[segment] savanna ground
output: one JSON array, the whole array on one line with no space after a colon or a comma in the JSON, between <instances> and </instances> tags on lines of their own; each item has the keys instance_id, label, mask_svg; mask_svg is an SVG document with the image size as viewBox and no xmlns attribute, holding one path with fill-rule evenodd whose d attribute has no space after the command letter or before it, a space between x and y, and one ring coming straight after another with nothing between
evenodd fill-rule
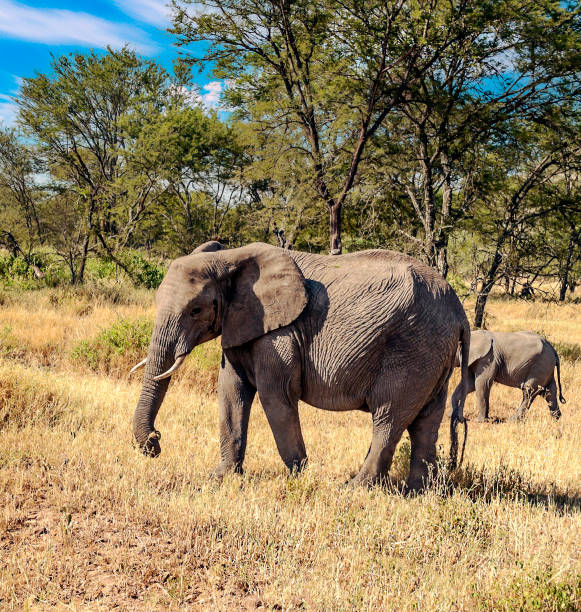
<instances>
[{"instance_id":1,"label":"savanna ground","mask_svg":"<svg viewBox=\"0 0 581 612\"><path fill-rule=\"evenodd\" d=\"M0 294L0 608L180 609L385 610L516 609L569 610L581 608L581 305L491 301L487 326L500 330L532 329L543 333L562 350L562 381L567 402L560 422L551 421L543 399L536 400L525 424L471 422L464 464L453 476L443 474L425 495L410 498L380 488L351 490L343 485L363 461L371 435L369 414L328 413L302 405L301 416L310 462L305 474L290 478L279 457L265 418L258 404L252 409L245 476L229 476L220 487L208 481L207 474L218 462L217 404L214 390L219 350L217 343L198 348L172 383L156 424L162 432L162 454L156 461L145 458L131 445L131 417L140 389L140 374L130 378L126 371L145 354L153 316L152 293L111 289L107 291L49 289L19 294L13 290ZM507 418L520 402L520 391L496 386L492 392L491 416ZM396 454L391 476L396 483L405 476L410 451L405 436ZM448 453L449 410L440 429L439 454L443 459ZM474 395L467 402L466 415L476 416Z\"/></svg>"}]
</instances>

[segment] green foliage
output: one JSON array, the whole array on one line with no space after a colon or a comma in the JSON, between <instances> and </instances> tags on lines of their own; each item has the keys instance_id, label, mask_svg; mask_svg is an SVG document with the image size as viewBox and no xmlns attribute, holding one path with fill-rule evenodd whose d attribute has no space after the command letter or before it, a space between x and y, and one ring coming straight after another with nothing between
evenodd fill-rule
<instances>
[{"instance_id":1,"label":"green foliage","mask_svg":"<svg viewBox=\"0 0 581 612\"><path fill-rule=\"evenodd\" d=\"M97 258L92 258L87 261L87 272L88 276L101 280L108 279L115 279L119 276L119 271L116 264L111 258L105 257L95 257Z\"/></svg>"},{"instance_id":2,"label":"green foliage","mask_svg":"<svg viewBox=\"0 0 581 612\"><path fill-rule=\"evenodd\" d=\"M136 285L144 287L148 289L154 289L158 287L163 279L165 271L136 251L130 251L123 254L123 262L127 266Z\"/></svg>"},{"instance_id":3,"label":"green foliage","mask_svg":"<svg viewBox=\"0 0 581 612\"><path fill-rule=\"evenodd\" d=\"M206 240L217 238L231 248L255 241L277 243L277 238L302 251L328 252L330 211L342 206L342 243L346 253L369 248L390 248L417 256L444 272L450 262L449 282L463 296L475 290L483 297L502 279L511 295L530 282L558 279L562 300L581 278L581 224L579 167L581 134L578 76L581 67L580 10L571 3L539 0L532 10L526 0L471 3L426 3L336 2L255 3L248 0L217 0L209 12L176 11L173 32L181 46L205 40L203 56L188 62L213 69L222 80L229 117L196 104L182 64L171 78L162 67L128 49L75 53L53 59L52 71L24 79L18 104L25 137L12 130L0 130L0 229L0 241L13 253L42 252L43 280L36 279L20 257L0 256L0 284L16 289L88 283L123 301L127 273L140 288L155 289L162 279L165 263L152 259L184 255Z\"/></svg>"},{"instance_id":4,"label":"green foliage","mask_svg":"<svg viewBox=\"0 0 581 612\"><path fill-rule=\"evenodd\" d=\"M476 587L473 592L473 597L479 604L480 609L512 610L563 611L569 611L578 610L581 605L581 577L572 577L568 580L558 579L552 567L547 567L537 573L523 574L523 568L518 566L517 570L519 575L504 589L496 595L483 595Z\"/></svg>"},{"instance_id":5,"label":"green foliage","mask_svg":"<svg viewBox=\"0 0 581 612\"><path fill-rule=\"evenodd\" d=\"M0 285L7 288L28 290L46 287L54 287L62 283L68 282L68 275L63 265L52 254L46 251L33 253L29 256L30 265L23 256L15 256L6 252L0 251ZM32 264L37 266L43 271L43 278L39 279L35 276Z\"/></svg>"},{"instance_id":6,"label":"green foliage","mask_svg":"<svg viewBox=\"0 0 581 612\"><path fill-rule=\"evenodd\" d=\"M9 357L13 356L18 349L18 344L12 333L12 326L6 325L0 329L0 356Z\"/></svg>"},{"instance_id":7,"label":"green foliage","mask_svg":"<svg viewBox=\"0 0 581 612\"><path fill-rule=\"evenodd\" d=\"M0 276L7 281L14 279L31 279L35 277L32 269L26 262L23 257L8 254L4 255L0 254Z\"/></svg>"},{"instance_id":8,"label":"green foliage","mask_svg":"<svg viewBox=\"0 0 581 612\"><path fill-rule=\"evenodd\" d=\"M110 373L127 367L131 360L143 355L147 350L150 341L154 323L148 319L141 318L135 320L121 319L108 328L104 329L93 339L80 341L71 352L71 361L90 367L93 371Z\"/></svg>"},{"instance_id":9,"label":"green foliage","mask_svg":"<svg viewBox=\"0 0 581 612\"><path fill-rule=\"evenodd\" d=\"M188 361L194 369L198 369L206 371L212 371L217 374L220 364L222 353L222 349L219 340L214 340L202 344L195 347L188 358Z\"/></svg>"},{"instance_id":10,"label":"green foliage","mask_svg":"<svg viewBox=\"0 0 581 612\"><path fill-rule=\"evenodd\" d=\"M575 343L567 342L553 342L553 345L559 356L560 360L564 360L569 361L574 363L581 360L581 345Z\"/></svg>"}]
</instances>

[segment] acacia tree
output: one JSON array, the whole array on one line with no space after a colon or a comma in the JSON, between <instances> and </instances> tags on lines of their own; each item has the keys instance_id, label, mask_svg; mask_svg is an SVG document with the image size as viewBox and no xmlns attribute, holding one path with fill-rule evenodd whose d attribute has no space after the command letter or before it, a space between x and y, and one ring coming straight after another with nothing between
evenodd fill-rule
<instances>
[{"instance_id":1,"label":"acacia tree","mask_svg":"<svg viewBox=\"0 0 581 612\"><path fill-rule=\"evenodd\" d=\"M277 0L202 0L189 12L194 0L174 0L174 32L183 51L182 61L200 66L211 63L217 76L229 79L227 102L255 127L256 146L270 159L285 163L291 155L303 157L307 175L303 178L329 210L330 253L341 253L341 214L343 206L357 180L365 149L385 119L402 100L413 83L432 66L458 36L463 24L468 0L437 14L435 10L438 0L343 1L327 0L320 2ZM210 41L210 46L201 57L191 56L187 45L199 41Z\"/></svg>"},{"instance_id":2,"label":"acacia tree","mask_svg":"<svg viewBox=\"0 0 581 612\"><path fill-rule=\"evenodd\" d=\"M559 162L559 173L555 180L542 186L539 195L543 200L556 203L557 209L554 214L545 216L532 229L532 236L528 237L526 247L529 254L530 267L537 270L532 274L558 280L558 289L557 296L559 301L564 301L568 290L575 288L576 280L579 276L579 265L581 261L581 186L579 173L581 169L581 150L573 150L567 149ZM514 276L521 272L520 265L515 271Z\"/></svg>"},{"instance_id":3,"label":"acacia tree","mask_svg":"<svg viewBox=\"0 0 581 612\"><path fill-rule=\"evenodd\" d=\"M35 179L36 175L42 170L42 165L35 151L30 147L22 143L16 130L0 127L0 244L10 250L14 256L21 255L37 277L42 277L43 273L31 257L34 246L44 243L45 233L41 220L41 213L38 207L44 202L45 197Z\"/></svg>"},{"instance_id":4,"label":"acacia tree","mask_svg":"<svg viewBox=\"0 0 581 612\"><path fill-rule=\"evenodd\" d=\"M495 139L513 118L544 122L555 110L580 99L579 72L581 68L581 38L579 34L579 7L550 1L504 1L491 3L481 2L464 9L467 18L457 37L429 68L410 85L409 91L385 125L383 156L378 159L388 182L398 184L407 194L423 234L409 238L416 241L425 260L446 276L448 271L447 250L449 240L458 223L471 209L485 187L483 179L488 170L481 164L480 147ZM445 4L439 3L433 8L437 12L449 10Z\"/></svg>"},{"instance_id":5,"label":"acacia tree","mask_svg":"<svg viewBox=\"0 0 581 612\"><path fill-rule=\"evenodd\" d=\"M391 182L402 182L423 228L422 249L428 262L447 274L446 248L451 229L474 201L476 190L470 190L475 161L463 155L469 141L488 137L491 127L518 113L562 100L579 67L578 10L573 4L547 0L455 1L369 2L328 0L314 4L303 1L203 0L190 15L187 10L194 0L174 0L174 32L185 51L183 60L202 66L212 61L216 76L230 78L227 100L254 128L255 144L270 167L267 177L277 177L298 157L304 157L305 174L300 182L311 186L330 212L331 253L341 252L341 209L358 181L366 153L390 118L387 139L396 138L408 149L408 168L391 175ZM211 45L201 58L187 55L188 43L210 39ZM393 151L386 147L388 165Z\"/></svg>"},{"instance_id":6,"label":"acacia tree","mask_svg":"<svg viewBox=\"0 0 581 612\"><path fill-rule=\"evenodd\" d=\"M491 180L494 184L487 197L480 201L472 226L481 237L482 250L475 308L475 327L482 327L486 304L491 290L504 275L506 261L513 257L514 250L531 244L530 230L543 219L563 212L563 200L555 197L546 197L547 191L562 179L563 169L570 159L579 157L580 150L580 134L574 125L567 127L560 117L552 122L549 116L545 126L541 127L526 121L514 120L511 124L511 131L504 134L504 139L497 141L490 148L487 161L491 169Z\"/></svg>"},{"instance_id":7,"label":"acacia tree","mask_svg":"<svg viewBox=\"0 0 581 612\"><path fill-rule=\"evenodd\" d=\"M35 180L35 176L41 169L41 163L34 151L20 141L17 132L13 129L0 127L0 188L3 188L5 195L18 210L26 228L27 241L31 246L35 241L42 244L43 240L43 234L37 208L38 186ZM9 204L3 201L3 205Z\"/></svg>"},{"instance_id":8,"label":"acacia tree","mask_svg":"<svg viewBox=\"0 0 581 612\"><path fill-rule=\"evenodd\" d=\"M49 168L58 168L54 178L74 194L75 210L84 217L80 263L76 277L79 282L83 281L86 260L92 243L97 240L106 253L123 265L116 254L128 241L152 199L151 195L157 179L154 172L131 173L133 167L127 162L128 148L133 141L124 124L128 117L143 123L162 110L167 100L168 77L165 71L153 62L144 60L126 47L119 51L108 50L103 56L91 51L88 55L74 54L54 59L52 63L53 73L24 79L18 99L20 121L28 133L36 140Z\"/></svg>"},{"instance_id":9,"label":"acacia tree","mask_svg":"<svg viewBox=\"0 0 581 612\"><path fill-rule=\"evenodd\" d=\"M139 135L136 139L132 157L137 161L147 159L148 164L157 168L164 187L164 192L153 212L154 216L162 221L165 232L178 248L173 250L180 254L189 253L198 243L220 237L227 214L244 199L246 190L243 175L246 158L235 126L220 121L215 113L205 111L199 106L190 106L179 101L146 125L138 126Z\"/></svg>"}]
</instances>

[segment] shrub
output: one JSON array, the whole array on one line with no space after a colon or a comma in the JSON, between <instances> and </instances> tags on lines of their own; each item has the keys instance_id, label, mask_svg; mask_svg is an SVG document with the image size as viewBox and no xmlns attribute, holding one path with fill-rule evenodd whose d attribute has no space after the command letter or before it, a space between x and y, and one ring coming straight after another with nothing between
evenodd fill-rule
<instances>
[{"instance_id":1,"label":"shrub","mask_svg":"<svg viewBox=\"0 0 581 612\"><path fill-rule=\"evenodd\" d=\"M153 329L153 322L143 317L135 320L121 319L109 327L102 330L96 337L78 342L69 355L72 363L95 372L116 376L123 378L127 377L131 367L143 359L147 352ZM191 353L183 367L175 374L173 378L201 391L212 392L216 390L217 378L221 355L221 347L219 341L215 340L196 347Z\"/></svg>"},{"instance_id":2,"label":"shrub","mask_svg":"<svg viewBox=\"0 0 581 612\"><path fill-rule=\"evenodd\" d=\"M475 591L474 596L483 609L512 610L578 610L581 603L581 577L573 578L569 580L555 580L555 575L552 568L548 567L537 573L525 574L515 578L506 591L495 595L485 594Z\"/></svg>"},{"instance_id":3,"label":"shrub","mask_svg":"<svg viewBox=\"0 0 581 612\"><path fill-rule=\"evenodd\" d=\"M457 274L448 274L447 280L459 297L463 298L469 294L470 290L469 286L462 277Z\"/></svg>"},{"instance_id":4,"label":"shrub","mask_svg":"<svg viewBox=\"0 0 581 612\"><path fill-rule=\"evenodd\" d=\"M18 348L18 343L15 339L12 332L12 326L6 325L0 329L0 356L7 357L13 357Z\"/></svg>"},{"instance_id":5,"label":"shrub","mask_svg":"<svg viewBox=\"0 0 581 612\"><path fill-rule=\"evenodd\" d=\"M116 279L118 271L115 262L108 258L95 257L87 261L87 267L86 272L88 277L102 280L103 279Z\"/></svg>"},{"instance_id":6,"label":"shrub","mask_svg":"<svg viewBox=\"0 0 581 612\"><path fill-rule=\"evenodd\" d=\"M151 289L156 289L160 284L164 275L164 271L154 263L147 259L141 254L135 251L129 251L123 255L124 263L130 271L132 278L136 285Z\"/></svg>"},{"instance_id":7,"label":"shrub","mask_svg":"<svg viewBox=\"0 0 581 612\"><path fill-rule=\"evenodd\" d=\"M558 354L560 359L573 362L576 362L581 359L581 345L575 343L565 342L554 342L553 345Z\"/></svg>"},{"instance_id":8,"label":"shrub","mask_svg":"<svg viewBox=\"0 0 581 612\"><path fill-rule=\"evenodd\" d=\"M93 339L80 341L71 352L71 360L88 367L92 370L98 372L122 374L127 372L136 360L140 360L148 348L153 327L152 321L144 318L133 320L122 318L111 326L104 329Z\"/></svg>"}]
</instances>

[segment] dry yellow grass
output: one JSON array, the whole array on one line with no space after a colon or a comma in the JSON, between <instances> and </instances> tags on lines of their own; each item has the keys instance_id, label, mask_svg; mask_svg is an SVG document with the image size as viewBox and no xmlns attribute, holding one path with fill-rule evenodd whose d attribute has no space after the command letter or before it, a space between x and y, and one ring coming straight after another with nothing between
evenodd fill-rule
<instances>
[{"instance_id":1,"label":"dry yellow grass","mask_svg":"<svg viewBox=\"0 0 581 612\"><path fill-rule=\"evenodd\" d=\"M581 363L563 362L562 375L566 404L561 422L553 423L542 400L536 401L525 424L470 424L465 464L455 476L456 487L442 480L423 496L409 498L380 489L351 491L342 485L362 462L370 437L370 416L357 413L327 413L302 405L300 414L311 465L297 478L288 477L259 404L252 409L245 476L229 476L220 488L206 480L218 460L217 403L213 393L190 386L185 375L172 385L157 421L163 436L163 454L154 462L141 456L131 445L131 415L139 393L139 381L90 373L68 358L76 342L93 336L119 317L153 316L146 300L135 306L83 306L81 302L52 303L48 293L11 300L0 307L0 331L9 326L11 342L17 339L23 346L0 359L0 607L11 609L59 607L70 609L220 609L385 610L516 609L569 610L581 608L581 413ZM581 305L491 303L489 322L494 329L536 329L555 342L581 343ZM507 417L519 402L519 391L495 386L491 403L492 416ZM396 481L405 474L409 446L405 438L397 451L392 474ZM440 434L441 456L448 452L447 415ZM472 395L465 410L468 418L476 413Z\"/></svg>"}]
</instances>

